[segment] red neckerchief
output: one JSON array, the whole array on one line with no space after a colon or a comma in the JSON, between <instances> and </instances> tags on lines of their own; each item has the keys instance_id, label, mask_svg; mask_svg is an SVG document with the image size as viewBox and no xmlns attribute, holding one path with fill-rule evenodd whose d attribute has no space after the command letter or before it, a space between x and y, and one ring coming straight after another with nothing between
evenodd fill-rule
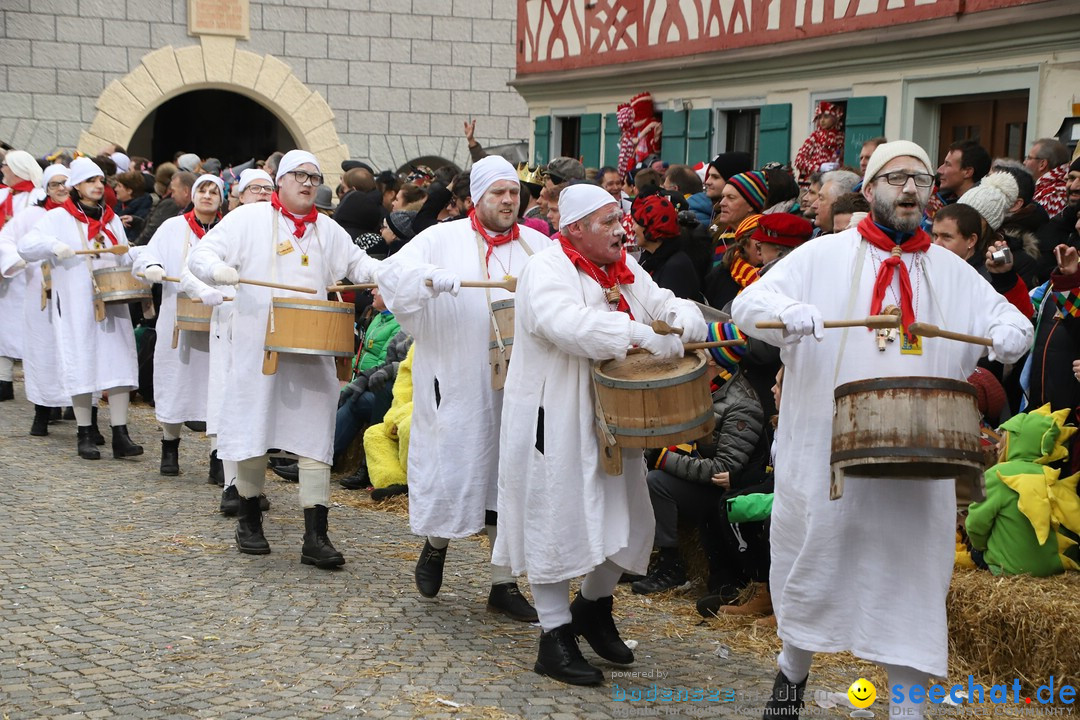
<instances>
[{"instance_id":1,"label":"red neckerchief","mask_svg":"<svg viewBox=\"0 0 1080 720\"><path fill-rule=\"evenodd\" d=\"M196 218L194 210L191 210L183 215L192 231L198 239L201 239L206 233L209 228L203 228ZM209 226L212 227L221 217L220 212Z\"/></svg>"},{"instance_id":2,"label":"red neckerchief","mask_svg":"<svg viewBox=\"0 0 1080 720\"><path fill-rule=\"evenodd\" d=\"M52 198L47 196L44 202L43 208L47 211L58 208L63 207L63 203L56 203Z\"/></svg>"},{"instance_id":3,"label":"red neckerchief","mask_svg":"<svg viewBox=\"0 0 1080 720\"><path fill-rule=\"evenodd\" d=\"M559 240L562 249L574 266L594 279L606 292L618 285L629 285L634 283L635 277L626 264L626 250L622 250L618 261L607 266L606 271L585 257L564 238L560 236ZM632 311L625 297L620 293L616 310L628 313L633 320Z\"/></svg>"},{"instance_id":4,"label":"red neckerchief","mask_svg":"<svg viewBox=\"0 0 1080 720\"><path fill-rule=\"evenodd\" d=\"M485 259L486 264L490 260L494 247L503 245L517 239L520 235L520 228L516 221L510 231L500 236L494 236L490 235L479 220L477 216L475 208L469 211L468 215L472 228L482 237L485 242L487 247Z\"/></svg>"},{"instance_id":5,"label":"red neckerchief","mask_svg":"<svg viewBox=\"0 0 1080 720\"><path fill-rule=\"evenodd\" d=\"M88 225L88 242L94 242L103 233L110 239L113 246L118 245L118 240L107 226L115 216L114 210L106 205L102 205L102 218L99 220L91 218L77 206L74 200L69 197L62 206L79 222Z\"/></svg>"},{"instance_id":6,"label":"red neckerchief","mask_svg":"<svg viewBox=\"0 0 1080 720\"><path fill-rule=\"evenodd\" d=\"M274 209L278 210L281 214L292 222L294 226L293 234L297 239L302 238L306 231L306 226L316 221L318 213L314 205L306 216L302 217L295 215L283 207L280 201L277 191L271 194L271 204Z\"/></svg>"},{"instance_id":7,"label":"red neckerchief","mask_svg":"<svg viewBox=\"0 0 1080 720\"><path fill-rule=\"evenodd\" d=\"M9 188L9 192L0 207L0 228L14 215L13 205L13 200L15 195L20 193L29 192L35 189L34 183L28 180L23 180L11 186L1 186Z\"/></svg>"},{"instance_id":8,"label":"red neckerchief","mask_svg":"<svg viewBox=\"0 0 1080 720\"><path fill-rule=\"evenodd\" d=\"M891 284L895 269L899 266L901 318L902 328L910 341L915 340L907 328L915 319L913 307L913 296L908 269L895 249L909 253L925 252L931 246L931 238L923 229L918 229L912 237L899 245L880 228L867 216L858 225L859 234L872 245L890 254L880 265L873 290L870 314L876 315L881 313L886 291Z\"/></svg>"}]
</instances>

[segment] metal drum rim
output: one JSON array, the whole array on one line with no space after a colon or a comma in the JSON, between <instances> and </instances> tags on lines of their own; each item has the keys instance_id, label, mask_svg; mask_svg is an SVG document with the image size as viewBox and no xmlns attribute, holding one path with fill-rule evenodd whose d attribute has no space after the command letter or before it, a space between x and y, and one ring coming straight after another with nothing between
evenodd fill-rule
<instances>
[{"instance_id":1,"label":"metal drum rim","mask_svg":"<svg viewBox=\"0 0 1080 720\"><path fill-rule=\"evenodd\" d=\"M711 406L706 412L691 420L685 421L677 425L669 425L653 428L625 428L608 423L607 426L612 435L630 437L648 437L681 433L692 429L705 423L715 415Z\"/></svg>"},{"instance_id":2,"label":"metal drum rim","mask_svg":"<svg viewBox=\"0 0 1080 720\"><path fill-rule=\"evenodd\" d=\"M604 375L599 367L593 369L593 378L596 383L605 387L617 389L651 389L676 386L697 380L704 374L707 366L705 359L699 354L695 353L695 357L698 362L698 366L687 373L677 377L658 380L618 380Z\"/></svg>"},{"instance_id":3,"label":"metal drum rim","mask_svg":"<svg viewBox=\"0 0 1080 720\"><path fill-rule=\"evenodd\" d=\"M290 309L311 310L323 312L329 312L343 314L356 312L353 306L344 307L338 306L311 305L299 303L292 301L279 302L275 300L273 304L274 309L285 308ZM327 302L337 302L335 301L324 301Z\"/></svg>"},{"instance_id":4,"label":"metal drum rim","mask_svg":"<svg viewBox=\"0 0 1080 720\"><path fill-rule=\"evenodd\" d=\"M493 301L490 306L494 312L496 311L514 307L515 302L513 298L496 301Z\"/></svg>"},{"instance_id":5,"label":"metal drum rim","mask_svg":"<svg viewBox=\"0 0 1080 720\"><path fill-rule=\"evenodd\" d=\"M834 390L834 399L838 400L858 392L904 389L933 390L944 390L962 393L977 399L977 390L968 382L947 378L940 378L921 376L897 376L884 378L871 378L847 382L837 386ZM897 383L898 379L905 382Z\"/></svg>"},{"instance_id":6,"label":"metal drum rim","mask_svg":"<svg viewBox=\"0 0 1080 720\"><path fill-rule=\"evenodd\" d=\"M264 345L264 351L288 354L316 355L321 356L346 357L350 358L354 356L353 352L323 350Z\"/></svg>"}]
</instances>

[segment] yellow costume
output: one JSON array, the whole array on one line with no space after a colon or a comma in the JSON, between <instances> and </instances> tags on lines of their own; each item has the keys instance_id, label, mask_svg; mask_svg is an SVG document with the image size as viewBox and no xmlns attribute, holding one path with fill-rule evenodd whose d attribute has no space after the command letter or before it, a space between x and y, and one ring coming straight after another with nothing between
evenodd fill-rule
<instances>
[{"instance_id":1,"label":"yellow costume","mask_svg":"<svg viewBox=\"0 0 1080 720\"><path fill-rule=\"evenodd\" d=\"M364 434L364 449L370 481L375 488L407 483L408 451L413 404L413 390L412 369L415 346L412 346L398 368L398 373L392 390L393 400L381 423L368 427Z\"/></svg>"}]
</instances>

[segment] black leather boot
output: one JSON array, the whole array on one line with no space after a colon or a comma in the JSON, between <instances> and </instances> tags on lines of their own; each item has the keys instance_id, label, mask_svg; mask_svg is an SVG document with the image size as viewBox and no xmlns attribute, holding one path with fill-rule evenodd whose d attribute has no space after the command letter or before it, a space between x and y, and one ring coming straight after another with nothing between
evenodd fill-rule
<instances>
[{"instance_id":1,"label":"black leather boot","mask_svg":"<svg viewBox=\"0 0 1080 720\"><path fill-rule=\"evenodd\" d=\"M427 539L417 563L414 573L417 590L425 597L431 598L436 596L440 590L443 578L443 570L446 556L447 548L437 549L431 546Z\"/></svg>"},{"instance_id":2,"label":"black leather boot","mask_svg":"<svg viewBox=\"0 0 1080 720\"><path fill-rule=\"evenodd\" d=\"M93 440L90 426L79 426L77 429L77 447L80 458L92 460L100 459L100 452Z\"/></svg>"},{"instance_id":3,"label":"black leather boot","mask_svg":"<svg viewBox=\"0 0 1080 720\"><path fill-rule=\"evenodd\" d=\"M314 508L304 508L305 526L305 532L302 550L301 563L323 568L332 568L342 566L345 562L343 555L335 549L327 535L328 527L328 507L317 504Z\"/></svg>"},{"instance_id":4,"label":"black leather boot","mask_svg":"<svg viewBox=\"0 0 1080 720\"><path fill-rule=\"evenodd\" d=\"M35 413L30 432L31 436L43 437L48 435L48 426L52 411L52 408L35 404Z\"/></svg>"},{"instance_id":5,"label":"black leather boot","mask_svg":"<svg viewBox=\"0 0 1080 720\"><path fill-rule=\"evenodd\" d=\"M687 584L688 580L681 559L679 550L676 546L669 548L660 548L656 564L645 578L631 584L632 592L636 594L651 594L681 587Z\"/></svg>"},{"instance_id":6,"label":"black leather boot","mask_svg":"<svg viewBox=\"0 0 1080 720\"><path fill-rule=\"evenodd\" d=\"M14 390L12 381L0 381L0 401L14 400Z\"/></svg>"},{"instance_id":7,"label":"black leather boot","mask_svg":"<svg viewBox=\"0 0 1080 720\"><path fill-rule=\"evenodd\" d=\"M785 676L783 672L779 671L774 681L771 697L767 703L763 716L763 720L797 720L804 703L803 699L808 677L803 679L800 683L793 683Z\"/></svg>"},{"instance_id":8,"label":"black leather boot","mask_svg":"<svg viewBox=\"0 0 1080 720\"><path fill-rule=\"evenodd\" d=\"M210 453L209 460L209 471L207 480L208 484L216 485L220 487L224 487L225 481L222 461L218 457L216 449Z\"/></svg>"},{"instance_id":9,"label":"black leather boot","mask_svg":"<svg viewBox=\"0 0 1080 720\"><path fill-rule=\"evenodd\" d=\"M101 446L105 444L105 440L98 426L98 408L96 404L92 407L91 428L91 436L95 445Z\"/></svg>"},{"instance_id":10,"label":"black leather boot","mask_svg":"<svg viewBox=\"0 0 1080 720\"><path fill-rule=\"evenodd\" d=\"M51 412L49 422L52 424L60 422L65 419L74 419L66 417L66 411L72 408L63 409L58 407L50 408Z\"/></svg>"},{"instance_id":11,"label":"black leather boot","mask_svg":"<svg viewBox=\"0 0 1080 720\"><path fill-rule=\"evenodd\" d=\"M263 534L262 523L262 515L259 505L259 497L239 498L239 518L236 533L236 541L239 552L245 554L262 555L271 553L269 544Z\"/></svg>"},{"instance_id":12,"label":"black leather boot","mask_svg":"<svg viewBox=\"0 0 1080 720\"><path fill-rule=\"evenodd\" d=\"M160 474L164 476L175 476L179 475L179 464L178 449L180 438L173 440L162 440L162 452L160 466Z\"/></svg>"},{"instance_id":13,"label":"black leather boot","mask_svg":"<svg viewBox=\"0 0 1080 720\"><path fill-rule=\"evenodd\" d=\"M609 596L592 601L586 600L579 591L571 605L572 626L576 635L584 637L595 652L601 657L611 662L622 664L634 663L634 652L623 642L615 625L612 613L613 598Z\"/></svg>"},{"instance_id":14,"label":"black leather boot","mask_svg":"<svg viewBox=\"0 0 1080 720\"><path fill-rule=\"evenodd\" d=\"M548 632L543 632L540 637L538 655L534 670L537 674L550 677L565 683L575 685L588 686L600 684L604 679L603 673L584 659L579 649L573 628L569 623Z\"/></svg>"},{"instance_id":15,"label":"black leather boot","mask_svg":"<svg viewBox=\"0 0 1080 720\"><path fill-rule=\"evenodd\" d=\"M135 444L130 438L126 425L112 426L112 442L113 456L117 459L127 457L132 457L142 455L144 451L142 446Z\"/></svg>"},{"instance_id":16,"label":"black leather boot","mask_svg":"<svg viewBox=\"0 0 1080 720\"><path fill-rule=\"evenodd\" d=\"M517 584L513 582L492 585L489 594L487 605L487 610L503 614L512 619L524 622L534 623L538 621L538 616L536 610L521 593Z\"/></svg>"},{"instance_id":17,"label":"black leather boot","mask_svg":"<svg viewBox=\"0 0 1080 720\"><path fill-rule=\"evenodd\" d=\"M240 509L241 501L235 485L231 485L223 490L219 506L219 511L224 515L228 517L232 517L237 515Z\"/></svg>"},{"instance_id":18,"label":"black leather boot","mask_svg":"<svg viewBox=\"0 0 1080 720\"><path fill-rule=\"evenodd\" d=\"M366 464L362 463L352 475L343 478L339 481L339 485L345 489L356 490L366 488L371 486L366 466Z\"/></svg>"}]
</instances>

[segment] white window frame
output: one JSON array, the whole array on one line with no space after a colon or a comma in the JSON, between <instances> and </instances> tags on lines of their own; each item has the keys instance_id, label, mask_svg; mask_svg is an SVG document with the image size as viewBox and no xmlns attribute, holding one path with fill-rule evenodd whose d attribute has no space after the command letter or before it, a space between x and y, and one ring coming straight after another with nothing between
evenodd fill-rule
<instances>
[{"instance_id":1,"label":"white window frame","mask_svg":"<svg viewBox=\"0 0 1080 720\"><path fill-rule=\"evenodd\" d=\"M727 119L726 115L727 111L748 110L759 110L768 103L765 96L734 99L714 100L712 104L713 123L712 153L714 155L729 151L726 146L727 128Z\"/></svg>"},{"instance_id":2,"label":"white window frame","mask_svg":"<svg viewBox=\"0 0 1080 720\"><path fill-rule=\"evenodd\" d=\"M562 141L562 117L579 117L588 114L584 106L573 106L575 107L557 108L551 108L549 112L551 119L551 137L549 138L550 158L564 156L565 154L561 145ZM556 139L558 139L558 147L556 147Z\"/></svg>"}]
</instances>

